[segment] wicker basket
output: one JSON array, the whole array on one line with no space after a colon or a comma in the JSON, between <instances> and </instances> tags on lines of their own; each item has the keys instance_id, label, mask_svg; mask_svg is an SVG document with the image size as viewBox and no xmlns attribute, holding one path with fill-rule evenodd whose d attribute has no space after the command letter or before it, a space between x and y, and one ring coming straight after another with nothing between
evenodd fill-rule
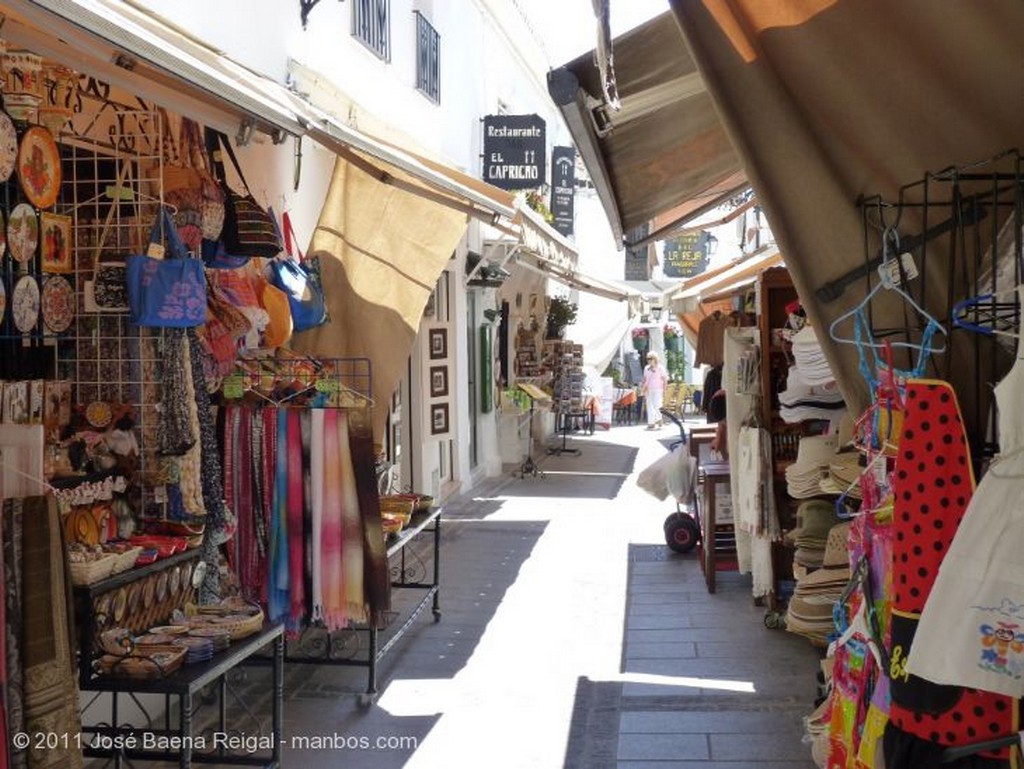
<instances>
[{"instance_id":1,"label":"wicker basket","mask_svg":"<svg viewBox=\"0 0 1024 769\"><path fill-rule=\"evenodd\" d=\"M95 583L110 576L114 567L120 556L116 554L109 554L90 561L78 562L69 562L72 584L80 586L87 586Z\"/></svg>"},{"instance_id":2,"label":"wicker basket","mask_svg":"<svg viewBox=\"0 0 1024 769\"><path fill-rule=\"evenodd\" d=\"M116 554L116 559L110 573L112 575L120 574L134 567L136 561L143 549L142 547L134 547L122 553Z\"/></svg>"},{"instance_id":3,"label":"wicker basket","mask_svg":"<svg viewBox=\"0 0 1024 769\"><path fill-rule=\"evenodd\" d=\"M96 661L95 668L99 674L115 677L122 677L137 680L151 680L166 677L180 668L187 655L187 647L170 645L148 648L144 654L136 653L131 655L119 656L105 654Z\"/></svg>"},{"instance_id":4,"label":"wicker basket","mask_svg":"<svg viewBox=\"0 0 1024 769\"><path fill-rule=\"evenodd\" d=\"M380 509L381 513L394 513L403 514L411 516L418 500L418 497L403 495L390 495L380 497Z\"/></svg>"}]
</instances>

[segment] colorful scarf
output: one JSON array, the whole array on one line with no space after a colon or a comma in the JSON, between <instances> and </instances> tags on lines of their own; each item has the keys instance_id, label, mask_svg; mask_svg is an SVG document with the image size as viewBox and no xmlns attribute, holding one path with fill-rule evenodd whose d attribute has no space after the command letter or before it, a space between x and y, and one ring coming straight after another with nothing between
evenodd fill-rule
<instances>
[{"instance_id":1,"label":"colorful scarf","mask_svg":"<svg viewBox=\"0 0 1024 769\"><path fill-rule=\"evenodd\" d=\"M289 484L288 479L288 437L287 410L277 410L277 439L276 466L273 510L271 524L270 577L268 591L268 618L273 622L282 622L287 619L290 611L287 514Z\"/></svg>"},{"instance_id":2,"label":"colorful scarf","mask_svg":"<svg viewBox=\"0 0 1024 769\"><path fill-rule=\"evenodd\" d=\"M342 551L342 478L340 461L339 422L340 413L334 410L326 410L325 415L324 438L324 454L325 460L322 520L320 546L321 568L321 594L322 602L319 612L328 630L338 630L345 626L341 560Z\"/></svg>"},{"instance_id":3,"label":"colorful scarf","mask_svg":"<svg viewBox=\"0 0 1024 769\"><path fill-rule=\"evenodd\" d=\"M343 411L339 419L339 442L342 479L342 550L341 554L343 611L347 621L366 622L366 602L364 588L364 558L359 498L349 438L349 414Z\"/></svg>"},{"instance_id":4,"label":"colorful scarf","mask_svg":"<svg viewBox=\"0 0 1024 769\"><path fill-rule=\"evenodd\" d=\"M260 596L262 605L267 607L267 614L269 618L269 598L274 560L272 542L275 535L275 522L274 513L276 508L277 486L278 410L274 408L264 408L258 412L263 424L263 459L262 468L264 483L263 509L261 522L264 530L263 539L265 549Z\"/></svg>"},{"instance_id":5,"label":"colorful scarf","mask_svg":"<svg viewBox=\"0 0 1024 769\"><path fill-rule=\"evenodd\" d=\"M296 409L287 409L287 442L286 453L288 458L287 467L287 536L290 607L288 627L293 632L297 632L304 614L305 593L304 588L303 525L303 472L301 442L301 412Z\"/></svg>"},{"instance_id":6,"label":"colorful scarf","mask_svg":"<svg viewBox=\"0 0 1024 769\"><path fill-rule=\"evenodd\" d=\"M311 414L311 433L310 466L311 487L310 491L311 503L310 575L311 579L311 619L316 622L323 622L322 609L323 605L321 535L324 507L325 479L325 411L321 409L314 409Z\"/></svg>"}]
</instances>

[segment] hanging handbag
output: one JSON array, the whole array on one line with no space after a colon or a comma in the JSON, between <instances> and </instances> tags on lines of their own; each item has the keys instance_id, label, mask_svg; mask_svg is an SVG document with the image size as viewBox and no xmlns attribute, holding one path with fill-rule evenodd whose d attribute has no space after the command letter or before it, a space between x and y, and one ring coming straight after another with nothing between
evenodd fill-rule
<instances>
[{"instance_id":1,"label":"hanging handbag","mask_svg":"<svg viewBox=\"0 0 1024 769\"><path fill-rule=\"evenodd\" d=\"M282 217L286 256L272 260L269 264L269 281L288 295L294 331L304 331L326 323L329 319L320 274L318 257L306 259L294 241L295 237L288 213L286 211Z\"/></svg>"},{"instance_id":2,"label":"hanging handbag","mask_svg":"<svg viewBox=\"0 0 1024 769\"><path fill-rule=\"evenodd\" d=\"M178 141L173 140L170 119L165 109L160 108L162 159L161 171L162 198L173 211L173 220L179 237L189 251L198 253L202 239L202 178L197 170L192 166L191 153L187 145L188 141L187 118L182 119Z\"/></svg>"},{"instance_id":3,"label":"hanging handbag","mask_svg":"<svg viewBox=\"0 0 1024 769\"><path fill-rule=\"evenodd\" d=\"M83 286L83 303L85 313L127 313L129 309L126 281L126 269L124 261L120 259L106 262L101 261L105 243L109 235L116 206L110 205L102 228L96 242L93 254L93 274L91 279L85 279ZM130 164L124 163L116 183L122 186L128 174Z\"/></svg>"},{"instance_id":4,"label":"hanging handbag","mask_svg":"<svg viewBox=\"0 0 1024 769\"><path fill-rule=\"evenodd\" d=\"M190 164L195 171L199 181L200 197L201 233L204 241L217 241L222 233L225 215L225 195L220 183L212 172L212 162L207 154L205 144L201 137L199 125L191 119L182 118L182 133Z\"/></svg>"},{"instance_id":5,"label":"hanging handbag","mask_svg":"<svg viewBox=\"0 0 1024 769\"><path fill-rule=\"evenodd\" d=\"M208 145L225 197L225 215L221 238L228 254L273 257L282 251L282 243L276 227L268 211L261 207L253 197L228 139L221 133L208 131ZM244 195L233 191L226 181L220 148L226 151L245 191Z\"/></svg>"},{"instance_id":6,"label":"hanging handbag","mask_svg":"<svg viewBox=\"0 0 1024 769\"><path fill-rule=\"evenodd\" d=\"M135 254L128 256L126 281L132 322L139 326L181 328L194 327L206 322L207 294L206 281L202 262L189 256L182 243L167 208L162 208L150 232L150 254L162 250L161 229L166 240L166 258L148 255Z\"/></svg>"}]
</instances>

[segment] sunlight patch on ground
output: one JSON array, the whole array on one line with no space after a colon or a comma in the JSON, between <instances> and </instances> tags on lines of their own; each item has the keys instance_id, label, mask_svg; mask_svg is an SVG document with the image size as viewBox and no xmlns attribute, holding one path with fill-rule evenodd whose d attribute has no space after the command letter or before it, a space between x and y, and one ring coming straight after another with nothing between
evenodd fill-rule
<instances>
[{"instance_id":1,"label":"sunlight patch on ground","mask_svg":"<svg viewBox=\"0 0 1024 769\"><path fill-rule=\"evenodd\" d=\"M757 694L753 681L738 681L732 680L640 673L625 672L613 678L614 681L625 683L652 684L654 685L739 692L744 693Z\"/></svg>"}]
</instances>

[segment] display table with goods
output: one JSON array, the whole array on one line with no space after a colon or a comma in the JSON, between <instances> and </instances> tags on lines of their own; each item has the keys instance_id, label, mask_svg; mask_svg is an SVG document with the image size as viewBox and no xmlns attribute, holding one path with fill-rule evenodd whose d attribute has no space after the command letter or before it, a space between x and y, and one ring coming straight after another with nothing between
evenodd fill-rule
<instances>
[{"instance_id":1,"label":"display table with goods","mask_svg":"<svg viewBox=\"0 0 1024 769\"><path fill-rule=\"evenodd\" d=\"M280 766L283 717L284 642L282 625L262 624L251 634L237 639L228 631L229 645L215 652L196 651L203 642L216 643L215 635L166 627L163 634L152 633L160 643L148 644L144 634L122 648L131 652L120 657L124 662L88 679L80 687L93 695L82 710L82 746L85 756L112 759L115 767L137 760L175 762L183 769L198 763L258 766L273 769ZM227 675L241 665L252 663L268 646L272 652L271 710L269 728L259 719L259 732L252 732L253 713L232 689ZM143 711L140 724L126 723L122 706L126 700L139 707L139 695L165 696L165 712L162 725ZM194 729L198 696L212 684L218 695L218 714L215 731ZM228 722L228 694L237 698L247 716L243 730ZM102 712L99 706L104 699L109 705L109 721L105 715L90 719L91 710ZM172 717L171 698L178 700L176 725ZM186 646L191 640L200 643Z\"/></svg>"},{"instance_id":2,"label":"display table with goods","mask_svg":"<svg viewBox=\"0 0 1024 769\"><path fill-rule=\"evenodd\" d=\"M288 663L320 664L367 667L367 683L365 692L360 695L360 705L370 705L377 695L377 666L394 647L429 604L435 622L440 620L440 547L442 508L430 506L429 500L409 512L407 521L397 525L388 523L388 519L400 520L385 514L386 540L386 554L391 588L395 590L421 591L418 599L403 610L404 619L399 622L399 612L386 612L380 625L370 622L333 631L322 628L307 628L295 641L289 640L285 657ZM429 539L423 539L422 534L433 534ZM382 505L387 506L387 498L382 498Z\"/></svg>"}]
</instances>

